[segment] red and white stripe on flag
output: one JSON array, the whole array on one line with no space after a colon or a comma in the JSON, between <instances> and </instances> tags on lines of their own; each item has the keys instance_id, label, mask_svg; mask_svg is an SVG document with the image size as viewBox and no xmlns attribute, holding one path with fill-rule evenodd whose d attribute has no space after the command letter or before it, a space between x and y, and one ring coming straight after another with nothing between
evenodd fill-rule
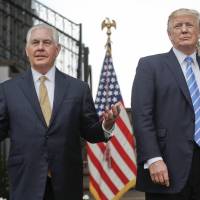
<instances>
[{"instance_id":1,"label":"red and white stripe on flag","mask_svg":"<svg viewBox=\"0 0 200 200\"><path fill-rule=\"evenodd\" d=\"M130 122L128 115L123 105L124 105L116 75L113 65L111 54L107 51L106 53L100 77L99 85L95 102L95 107L100 118L102 114L106 107L109 107L117 102L122 102L120 114L116 121L114 130L113 131L113 137L106 143L99 143L95 144L87 143L87 152L89 171L90 174L89 185L90 190L96 200L118 200L126 192L132 187L134 187L136 180L136 165L135 146L132 128Z\"/></svg>"},{"instance_id":2,"label":"red and white stripe on flag","mask_svg":"<svg viewBox=\"0 0 200 200\"><path fill-rule=\"evenodd\" d=\"M114 131L114 135L111 140L107 143L99 143L95 144L87 143L88 157L88 161L90 176L89 188L96 200L117 200L132 187L134 187L136 180L136 160L134 150L134 142L133 137L132 130L128 116L124 107L122 106L121 110L120 115L117 120Z\"/></svg>"}]
</instances>

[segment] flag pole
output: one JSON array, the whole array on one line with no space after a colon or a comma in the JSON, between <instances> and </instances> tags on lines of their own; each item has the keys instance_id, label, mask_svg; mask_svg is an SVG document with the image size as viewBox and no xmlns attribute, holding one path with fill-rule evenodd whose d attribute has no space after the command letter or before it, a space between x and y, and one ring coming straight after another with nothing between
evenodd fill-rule
<instances>
[{"instance_id":1,"label":"flag pole","mask_svg":"<svg viewBox=\"0 0 200 200\"><path fill-rule=\"evenodd\" d=\"M111 58L112 57L111 54L112 56L111 45L112 41L111 40L111 33L112 35L111 29L112 27L116 29L116 21L114 20L110 20L108 17L104 19L101 24L101 29L107 28L107 33L106 31L107 37L107 41L105 45L106 51L106 56L107 58ZM106 102L107 107L109 110L109 101L108 103L109 92L108 94L109 90L108 75L109 68L108 70L109 64L109 60L107 60L107 64L106 67L107 65L106 74Z\"/></svg>"},{"instance_id":2,"label":"flag pole","mask_svg":"<svg viewBox=\"0 0 200 200\"><path fill-rule=\"evenodd\" d=\"M108 110L109 108L109 104L108 100L109 96L109 88L108 73L109 69L108 69L110 61L109 58L113 57L111 55L111 33L112 35L111 29L112 27L116 29L116 24L115 20L112 20L112 21L108 18L104 19L101 24L101 29L107 28L107 33L106 31L107 37L107 41L105 45L106 50L107 64L105 67L106 67L106 80L105 78L106 86L106 106ZM108 167L109 168L111 169L112 165L111 160L111 155L109 142L106 143L106 148L104 152L104 156L103 156L105 161L107 161Z\"/></svg>"}]
</instances>

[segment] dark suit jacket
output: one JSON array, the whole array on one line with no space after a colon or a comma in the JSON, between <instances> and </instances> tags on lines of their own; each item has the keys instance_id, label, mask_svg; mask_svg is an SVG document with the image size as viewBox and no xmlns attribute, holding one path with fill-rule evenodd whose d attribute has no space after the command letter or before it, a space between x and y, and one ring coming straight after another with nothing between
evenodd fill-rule
<instances>
[{"instance_id":1,"label":"dark suit jacket","mask_svg":"<svg viewBox=\"0 0 200 200\"><path fill-rule=\"evenodd\" d=\"M105 140L103 131L94 107L93 101L87 84L62 73L56 69L55 80L55 90L53 110L50 126L48 128L45 123L34 86L31 70L29 69L27 72L17 78L5 82L0 85L0 140L4 139L8 133L11 141L10 153L8 163L9 179L10 177L11 200L42 200L44 194L48 168L51 168L53 185L56 200L82 200L82 160L80 138L81 137L92 143Z\"/></svg>"},{"instance_id":2,"label":"dark suit jacket","mask_svg":"<svg viewBox=\"0 0 200 200\"><path fill-rule=\"evenodd\" d=\"M193 141L195 117L192 102L185 78L180 65L172 50L168 53L150 56L140 59L132 89L132 102L133 124L136 137L138 161L138 166L137 189L148 192L165 193L175 193L180 191L186 183L190 170L194 146ZM147 160L158 156L161 156L164 160L169 170L170 186L169 188L156 184L151 181L148 169L144 169L144 164ZM197 56L197 60L200 66L200 60Z\"/></svg>"}]
</instances>

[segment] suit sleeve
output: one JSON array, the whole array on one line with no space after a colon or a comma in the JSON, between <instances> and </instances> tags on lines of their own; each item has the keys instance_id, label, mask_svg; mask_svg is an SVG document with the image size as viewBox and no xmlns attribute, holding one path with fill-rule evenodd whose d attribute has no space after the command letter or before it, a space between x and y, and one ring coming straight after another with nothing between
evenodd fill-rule
<instances>
[{"instance_id":1,"label":"suit sleeve","mask_svg":"<svg viewBox=\"0 0 200 200\"><path fill-rule=\"evenodd\" d=\"M8 118L8 114L7 109L5 96L4 91L3 84L0 84L0 141L1 141L7 137L8 135L8 123L9 125Z\"/></svg>"},{"instance_id":2,"label":"suit sleeve","mask_svg":"<svg viewBox=\"0 0 200 200\"><path fill-rule=\"evenodd\" d=\"M87 84L86 85L83 97L82 111L81 124L81 136L86 140L92 143L100 142L105 141L107 140L104 135L104 132L102 128L102 124L99 119L98 115L97 115L93 100L91 94L90 90Z\"/></svg>"},{"instance_id":3,"label":"suit sleeve","mask_svg":"<svg viewBox=\"0 0 200 200\"><path fill-rule=\"evenodd\" d=\"M148 160L155 157L162 157L160 151L156 135L156 124L155 119L156 105L155 107L156 101L156 85L154 68L150 62L149 64L149 60L144 58L139 61L135 77L133 84L132 91L131 103L133 119L133 126L136 139L137 148L138 162L144 164Z\"/></svg>"}]
</instances>

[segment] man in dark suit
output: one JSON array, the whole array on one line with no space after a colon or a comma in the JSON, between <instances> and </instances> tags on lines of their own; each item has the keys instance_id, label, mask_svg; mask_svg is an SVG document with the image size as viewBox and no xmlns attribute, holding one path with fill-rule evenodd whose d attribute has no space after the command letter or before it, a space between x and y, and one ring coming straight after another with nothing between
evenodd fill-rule
<instances>
[{"instance_id":1,"label":"man in dark suit","mask_svg":"<svg viewBox=\"0 0 200 200\"><path fill-rule=\"evenodd\" d=\"M27 37L26 53L30 61L31 67L28 71L14 79L5 82L0 85L0 141L9 135L11 143L8 164L8 169L10 181L10 200L82 200L82 178L83 174L82 169L82 163L80 137L92 143L104 141L107 141L115 120L119 113L119 105L114 105L110 110L105 110L103 124L98 119L88 85L81 81L71 77L61 72L56 68L54 63L60 50L58 35L57 31L53 28L43 24L32 27L28 32Z\"/></svg>"},{"instance_id":2,"label":"man in dark suit","mask_svg":"<svg viewBox=\"0 0 200 200\"><path fill-rule=\"evenodd\" d=\"M198 11L187 9L178 9L169 16L168 23L168 34L173 46L170 52L162 54L145 57L140 59L138 65L132 89L132 109L134 130L136 137L138 161L138 166L137 189L145 192L146 196L146 200L200 200L200 152L199 125L200 97L199 93L200 85L200 59L196 54L198 41L200 33L200 17Z\"/></svg>"}]
</instances>

